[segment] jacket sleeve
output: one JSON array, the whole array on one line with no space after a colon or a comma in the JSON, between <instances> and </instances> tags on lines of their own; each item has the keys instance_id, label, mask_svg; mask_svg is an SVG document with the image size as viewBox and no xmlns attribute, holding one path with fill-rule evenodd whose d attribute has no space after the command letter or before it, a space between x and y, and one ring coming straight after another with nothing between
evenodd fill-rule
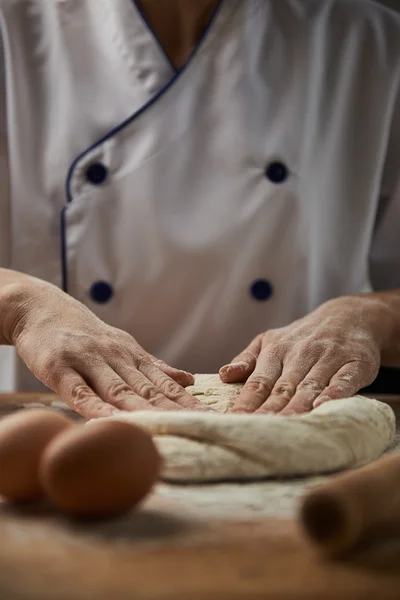
<instances>
[{"instance_id":1,"label":"jacket sleeve","mask_svg":"<svg viewBox=\"0 0 400 600\"><path fill-rule=\"evenodd\" d=\"M374 291L379 291L393 289L400 289L400 90L391 125L390 135L382 183L380 200L370 254L370 282Z\"/></svg>"}]
</instances>

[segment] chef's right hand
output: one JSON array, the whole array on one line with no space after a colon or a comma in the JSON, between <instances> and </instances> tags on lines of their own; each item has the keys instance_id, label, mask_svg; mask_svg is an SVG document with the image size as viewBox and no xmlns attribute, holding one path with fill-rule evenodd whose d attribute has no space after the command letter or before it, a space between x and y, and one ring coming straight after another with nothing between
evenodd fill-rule
<instances>
[{"instance_id":1,"label":"chef's right hand","mask_svg":"<svg viewBox=\"0 0 400 600\"><path fill-rule=\"evenodd\" d=\"M54 286L34 278L22 276L22 281L8 287L0 302L1 324L0 339L15 346L20 357L36 377L55 392L78 413L87 418L110 416L119 410L130 411L145 409L173 410L186 409L207 410L182 387L193 383L193 376L186 372L175 369L156 359L142 348L130 334L105 324L86 307Z\"/></svg>"}]
</instances>

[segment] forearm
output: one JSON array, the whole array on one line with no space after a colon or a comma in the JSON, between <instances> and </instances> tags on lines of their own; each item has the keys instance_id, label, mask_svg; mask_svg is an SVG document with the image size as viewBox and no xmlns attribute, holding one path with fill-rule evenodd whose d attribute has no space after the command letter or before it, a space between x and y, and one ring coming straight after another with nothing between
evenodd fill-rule
<instances>
[{"instance_id":1,"label":"forearm","mask_svg":"<svg viewBox=\"0 0 400 600\"><path fill-rule=\"evenodd\" d=\"M400 290L390 290L392 291L379 292L368 294L361 294L360 297L363 297L370 305L372 322L375 329L378 333L379 342L381 347L381 361L383 366L400 367Z\"/></svg>"},{"instance_id":2,"label":"forearm","mask_svg":"<svg viewBox=\"0 0 400 600\"><path fill-rule=\"evenodd\" d=\"M30 295L29 290L44 282L40 280L22 273L14 271L8 269L0 268L0 345L12 345L11 333L15 328L16 322L18 321L21 307L28 301Z\"/></svg>"}]
</instances>

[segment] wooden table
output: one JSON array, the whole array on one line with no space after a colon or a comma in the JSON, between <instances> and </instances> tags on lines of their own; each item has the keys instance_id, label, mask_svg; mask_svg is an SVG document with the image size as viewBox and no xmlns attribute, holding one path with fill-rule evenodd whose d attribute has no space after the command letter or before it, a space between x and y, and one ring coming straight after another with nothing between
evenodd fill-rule
<instances>
[{"instance_id":1,"label":"wooden table","mask_svg":"<svg viewBox=\"0 0 400 600\"><path fill-rule=\"evenodd\" d=\"M24 512L14 510L5 505L0 506L0 600L162 600L210 600L270 598L277 599L300 599L400 598L400 540L388 539L365 546L342 562L327 561L317 554L302 535L295 520L294 504L278 516L268 509L268 483L238 487L236 496L234 487L217 486L214 501L211 486L191 487L160 485L138 511L119 519L101 523L84 523L74 522L44 506L27 508ZM58 400L52 395L0 395L0 416L23 407L51 404ZM308 485L314 485L315 481L302 480L278 484L297 491L291 499L297 499Z\"/></svg>"}]
</instances>

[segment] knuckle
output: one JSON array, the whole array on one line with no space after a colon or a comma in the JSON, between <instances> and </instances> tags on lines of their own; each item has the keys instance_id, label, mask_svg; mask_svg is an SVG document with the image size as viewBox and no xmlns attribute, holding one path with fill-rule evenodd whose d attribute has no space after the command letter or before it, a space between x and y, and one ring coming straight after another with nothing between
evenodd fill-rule
<instances>
[{"instance_id":1,"label":"knuckle","mask_svg":"<svg viewBox=\"0 0 400 600\"><path fill-rule=\"evenodd\" d=\"M89 336L85 342L85 346L88 352L102 352L103 354L110 355L120 358L132 353L132 340L131 336L125 332L117 330L118 335L114 333L110 334L109 332L103 332L99 335L95 337Z\"/></svg>"},{"instance_id":2,"label":"knuckle","mask_svg":"<svg viewBox=\"0 0 400 600\"><path fill-rule=\"evenodd\" d=\"M248 379L246 386L247 391L257 396L264 396L265 394L270 392L273 386L271 382L267 376L261 375L255 375Z\"/></svg>"},{"instance_id":3,"label":"knuckle","mask_svg":"<svg viewBox=\"0 0 400 600\"><path fill-rule=\"evenodd\" d=\"M59 367L59 358L54 354L46 356L43 360L41 364L40 373L41 377L45 378L47 380L55 380L60 372Z\"/></svg>"},{"instance_id":4,"label":"knuckle","mask_svg":"<svg viewBox=\"0 0 400 600\"><path fill-rule=\"evenodd\" d=\"M283 361L281 362L286 363L289 359L290 346L287 344L280 341L274 342L265 347L264 354L265 358L273 365L277 360Z\"/></svg>"},{"instance_id":5,"label":"knuckle","mask_svg":"<svg viewBox=\"0 0 400 600\"><path fill-rule=\"evenodd\" d=\"M43 360L39 362L39 367L37 370L37 374L40 380L46 385L56 390L62 382L67 370L71 365L70 357L68 354L68 360L65 356L66 351L62 350L62 351L53 353L46 356Z\"/></svg>"},{"instance_id":6,"label":"knuckle","mask_svg":"<svg viewBox=\"0 0 400 600\"><path fill-rule=\"evenodd\" d=\"M329 339L326 339L323 329L320 333L321 339L321 343L325 348L334 352L337 351L343 351L343 349L346 345L346 337L340 332L335 332L331 335Z\"/></svg>"},{"instance_id":7,"label":"knuckle","mask_svg":"<svg viewBox=\"0 0 400 600\"><path fill-rule=\"evenodd\" d=\"M74 356L84 354L90 354L98 351L102 346L104 338L104 332L99 332L96 336L92 333L86 333L72 332L66 342L64 347L66 358L70 355Z\"/></svg>"},{"instance_id":8,"label":"knuckle","mask_svg":"<svg viewBox=\"0 0 400 600\"><path fill-rule=\"evenodd\" d=\"M165 369L170 367L165 363L165 362L160 359L156 358L152 359L151 360L154 366L163 371Z\"/></svg>"},{"instance_id":9,"label":"knuckle","mask_svg":"<svg viewBox=\"0 0 400 600\"><path fill-rule=\"evenodd\" d=\"M130 395L133 393L131 388L125 381L118 379L114 379L116 380L111 381L109 386L108 395L109 400L112 404L116 406L123 401L124 397L129 394Z\"/></svg>"},{"instance_id":10,"label":"knuckle","mask_svg":"<svg viewBox=\"0 0 400 600\"><path fill-rule=\"evenodd\" d=\"M272 394L275 395L279 396L283 398L289 399L293 396L295 389L295 387L291 382L283 380L277 382L272 391Z\"/></svg>"},{"instance_id":11,"label":"knuckle","mask_svg":"<svg viewBox=\"0 0 400 600\"><path fill-rule=\"evenodd\" d=\"M138 350L134 352L134 358L135 364L137 369L141 370L144 369L149 370L155 365L149 355L140 350Z\"/></svg>"},{"instance_id":12,"label":"knuckle","mask_svg":"<svg viewBox=\"0 0 400 600\"><path fill-rule=\"evenodd\" d=\"M268 329L265 333L258 336L260 340L264 343L277 343L281 338L283 333L283 329L276 328L274 329Z\"/></svg>"},{"instance_id":13,"label":"knuckle","mask_svg":"<svg viewBox=\"0 0 400 600\"><path fill-rule=\"evenodd\" d=\"M151 403L152 402L157 398L162 397L162 396L158 390L154 385L149 382L143 382L138 386L138 390L137 392L139 396L148 401Z\"/></svg>"},{"instance_id":14,"label":"knuckle","mask_svg":"<svg viewBox=\"0 0 400 600\"><path fill-rule=\"evenodd\" d=\"M314 379L308 378L310 379L304 379L297 387L297 389L303 391L308 392L312 394L318 394L324 389L325 385L319 381Z\"/></svg>"},{"instance_id":15,"label":"knuckle","mask_svg":"<svg viewBox=\"0 0 400 600\"><path fill-rule=\"evenodd\" d=\"M126 345L121 343L120 341L107 339L103 339L101 342L101 351L103 356L108 356L113 357L113 359L118 361L127 359Z\"/></svg>"},{"instance_id":16,"label":"knuckle","mask_svg":"<svg viewBox=\"0 0 400 600\"><path fill-rule=\"evenodd\" d=\"M102 335L95 339L92 335L84 335L83 337L74 341L74 343L70 344L71 353L77 354L78 352L83 353L88 355L96 353L102 348L104 347L104 336Z\"/></svg>"},{"instance_id":17,"label":"knuckle","mask_svg":"<svg viewBox=\"0 0 400 600\"><path fill-rule=\"evenodd\" d=\"M74 351L69 348L61 348L55 352L51 353L44 359L43 364L43 368L48 371L54 370L61 365L70 366L73 362L75 355Z\"/></svg>"},{"instance_id":18,"label":"knuckle","mask_svg":"<svg viewBox=\"0 0 400 600\"><path fill-rule=\"evenodd\" d=\"M274 330L269 330L265 335L262 341L262 349L266 352L276 352L287 346L281 336Z\"/></svg>"},{"instance_id":19,"label":"knuckle","mask_svg":"<svg viewBox=\"0 0 400 600\"><path fill-rule=\"evenodd\" d=\"M315 361L326 353L327 349L326 344L315 339L308 339L300 344L298 348L298 356L302 357L306 357Z\"/></svg>"},{"instance_id":20,"label":"knuckle","mask_svg":"<svg viewBox=\"0 0 400 600\"><path fill-rule=\"evenodd\" d=\"M125 331L117 328L113 328L111 334L111 336L119 346L121 343L128 344L132 344L134 341L134 337L133 339L132 335Z\"/></svg>"},{"instance_id":21,"label":"knuckle","mask_svg":"<svg viewBox=\"0 0 400 600\"><path fill-rule=\"evenodd\" d=\"M70 396L72 404L79 411L93 396L93 392L88 385L81 383L83 384L77 384L73 386L70 392Z\"/></svg>"},{"instance_id":22,"label":"knuckle","mask_svg":"<svg viewBox=\"0 0 400 600\"><path fill-rule=\"evenodd\" d=\"M185 391L174 381L171 379L166 379L160 387L163 394L167 397L172 399L176 399L182 397L182 395L185 395Z\"/></svg>"}]
</instances>

